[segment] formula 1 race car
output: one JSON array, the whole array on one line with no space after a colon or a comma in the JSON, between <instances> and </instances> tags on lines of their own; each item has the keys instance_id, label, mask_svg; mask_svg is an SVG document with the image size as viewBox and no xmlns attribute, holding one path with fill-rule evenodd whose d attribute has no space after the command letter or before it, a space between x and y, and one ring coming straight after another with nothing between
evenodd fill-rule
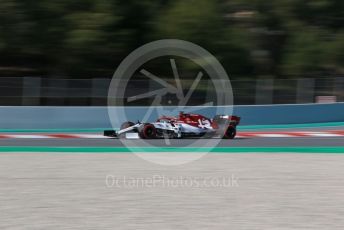
<instances>
[{"instance_id":1,"label":"formula 1 race car","mask_svg":"<svg viewBox=\"0 0 344 230\"><path fill-rule=\"evenodd\" d=\"M135 123L128 121L122 124L119 131L109 130L104 131L104 136L112 137L125 138L128 133L134 133L138 134L138 137L144 139L167 138L202 138L200 137L209 138L218 136L224 139L233 139L236 135L236 127L240 121L240 117L224 115L216 115L212 120L206 117L198 114L191 114L180 112L178 117L160 116L155 123L143 123L139 122Z\"/></svg>"}]
</instances>

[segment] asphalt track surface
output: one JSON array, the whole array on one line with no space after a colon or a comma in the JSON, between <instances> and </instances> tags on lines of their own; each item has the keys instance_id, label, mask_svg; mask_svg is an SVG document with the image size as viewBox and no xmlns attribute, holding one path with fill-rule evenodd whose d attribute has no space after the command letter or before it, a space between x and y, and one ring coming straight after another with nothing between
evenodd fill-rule
<instances>
[{"instance_id":1,"label":"asphalt track surface","mask_svg":"<svg viewBox=\"0 0 344 230\"><path fill-rule=\"evenodd\" d=\"M294 147L333 147L344 146L344 137L323 137L320 136L316 137L250 137L236 138L232 140L222 140L218 143L217 147ZM125 147L121 140L117 139L101 139L97 138L91 139L71 139L67 138L51 139L28 139L24 138L14 139L0 139L0 146L8 146L19 147L23 146L52 147ZM172 139L167 142L161 138L156 140L145 140L147 146L151 145L161 147L180 147L192 145L198 139ZM286 129L267 129L266 131L278 132L283 131L312 131L319 132L327 130L341 131L344 130L344 126L335 126L331 127L314 127L308 128ZM101 136L102 132L95 132L91 133ZM28 133L25 135L33 135L38 133ZM5 134L19 134L17 133L2 133ZM131 140L135 144L135 140ZM240 136L240 129L238 133ZM203 140L207 142L207 139ZM258 130L263 131L265 130Z\"/></svg>"},{"instance_id":2,"label":"asphalt track surface","mask_svg":"<svg viewBox=\"0 0 344 230\"><path fill-rule=\"evenodd\" d=\"M344 201L343 197L344 185L344 156L336 154L246 154L209 154L199 160L183 165L166 167L148 162L132 154L8 153L0 153L0 230L19 230L56 229L63 230L78 229L82 230L105 229L132 230L157 229L165 230L180 229L200 230L247 229L308 229L312 230L335 229L342 230L344 225Z\"/></svg>"},{"instance_id":3,"label":"asphalt track surface","mask_svg":"<svg viewBox=\"0 0 344 230\"><path fill-rule=\"evenodd\" d=\"M0 152L0 228L5 230L70 229L103 229L134 230L157 229L166 230L179 229L196 230L249 229L280 229L284 230L301 229L319 230L328 229L344 229L344 201L343 197L344 185L344 154L320 153L315 154L265 153L235 154L213 153L184 165L164 166L149 162L134 154L128 153L107 154L103 153L91 153L87 154L50 152ZM269 147L288 146L344 146L344 137L296 137L292 138L244 138L220 141L219 146ZM0 139L0 146L61 146L89 147L100 146L119 147L123 144L117 139ZM188 145L195 140L171 140L171 146ZM165 140L151 140L152 144L165 146ZM174 152L161 154L179 154Z\"/></svg>"}]
</instances>

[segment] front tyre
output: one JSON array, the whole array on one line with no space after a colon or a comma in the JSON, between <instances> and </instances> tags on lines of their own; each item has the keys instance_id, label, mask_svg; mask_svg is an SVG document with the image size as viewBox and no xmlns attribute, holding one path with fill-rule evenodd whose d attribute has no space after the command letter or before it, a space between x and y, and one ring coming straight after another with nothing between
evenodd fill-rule
<instances>
[{"instance_id":1,"label":"front tyre","mask_svg":"<svg viewBox=\"0 0 344 230\"><path fill-rule=\"evenodd\" d=\"M232 126L228 126L228 127L225 132L223 138L224 139L234 139L234 138L236 135L236 128Z\"/></svg>"},{"instance_id":2,"label":"front tyre","mask_svg":"<svg viewBox=\"0 0 344 230\"><path fill-rule=\"evenodd\" d=\"M130 127L136 125L132 122L128 121L123 123L122 124L120 128L120 130L122 130ZM117 136L122 139L125 138L126 134L124 133L121 134Z\"/></svg>"},{"instance_id":3,"label":"front tyre","mask_svg":"<svg viewBox=\"0 0 344 230\"><path fill-rule=\"evenodd\" d=\"M154 125L148 123L143 125L142 125L138 130L140 138L145 139L151 139L156 138L156 129Z\"/></svg>"},{"instance_id":4,"label":"front tyre","mask_svg":"<svg viewBox=\"0 0 344 230\"><path fill-rule=\"evenodd\" d=\"M120 128L122 131L122 129L126 129L127 128L136 125L132 122L128 121L123 123L122 124Z\"/></svg>"}]
</instances>

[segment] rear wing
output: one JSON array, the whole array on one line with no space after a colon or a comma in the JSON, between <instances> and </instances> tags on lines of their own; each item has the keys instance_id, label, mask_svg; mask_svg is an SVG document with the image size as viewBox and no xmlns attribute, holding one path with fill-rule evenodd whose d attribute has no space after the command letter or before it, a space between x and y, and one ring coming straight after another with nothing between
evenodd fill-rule
<instances>
[{"instance_id":1,"label":"rear wing","mask_svg":"<svg viewBox=\"0 0 344 230\"><path fill-rule=\"evenodd\" d=\"M241 118L237 116L221 115L217 115L213 118L213 122L215 122L219 125L227 123L226 124L230 123L228 124L230 125L237 126L240 122Z\"/></svg>"},{"instance_id":2,"label":"rear wing","mask_svg":"<svg viewBox=\"0 0 344 230\"><path fill-rule=\"evenodd\" d=\"M231 116L230 119L230 123L235 123L237 125L240 123L241 117L235 116Z\"/></svg>"}]
</instances>

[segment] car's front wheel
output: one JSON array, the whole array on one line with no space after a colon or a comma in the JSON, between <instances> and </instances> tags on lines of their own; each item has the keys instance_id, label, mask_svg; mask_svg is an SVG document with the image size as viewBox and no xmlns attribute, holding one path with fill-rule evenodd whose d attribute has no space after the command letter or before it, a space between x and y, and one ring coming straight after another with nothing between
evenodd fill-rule
<instances>
[{"instance_id":1,"label":"car's front wheel","mask_svg":"<svg viewBox=\"0 0 344 230\"><path fill-rule=\"evenodd\" d=\"M122 124L120 128L120 130L122 130L130 127L136 125L132 122L128 121L123 123ZM125 133L123 133L117 136L120 138L125 138L126 134Z\"/></svg>"}]
</instances>

